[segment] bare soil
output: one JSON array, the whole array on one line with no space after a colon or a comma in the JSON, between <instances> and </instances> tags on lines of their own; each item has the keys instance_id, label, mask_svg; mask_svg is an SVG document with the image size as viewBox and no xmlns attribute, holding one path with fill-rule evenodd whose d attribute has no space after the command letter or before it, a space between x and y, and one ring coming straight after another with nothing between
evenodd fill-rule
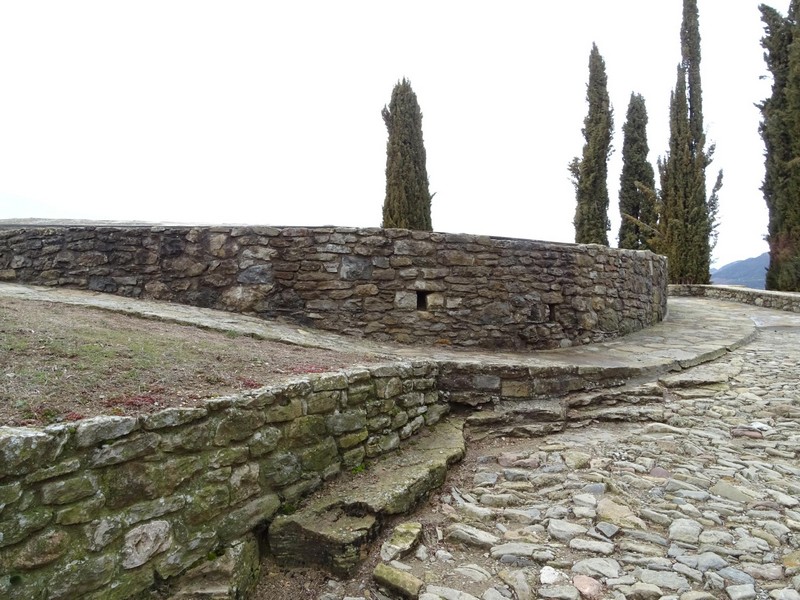
<instances>
[{"instance_id":1,"label":"bare soil","mask_svg":"<svg viewBox=\"0 0 800 600\"><path fill-rule=\"evenodd\" d=\"M102 415L133 415L151 413L169 407L197 405L204 399L278 383L305 373L321 373L378 360L370 355L302 347L223 332L125 315L99 309L56 303L5 298L0 301L0 425L38 426Z\"/></svg>"}]
</instances>

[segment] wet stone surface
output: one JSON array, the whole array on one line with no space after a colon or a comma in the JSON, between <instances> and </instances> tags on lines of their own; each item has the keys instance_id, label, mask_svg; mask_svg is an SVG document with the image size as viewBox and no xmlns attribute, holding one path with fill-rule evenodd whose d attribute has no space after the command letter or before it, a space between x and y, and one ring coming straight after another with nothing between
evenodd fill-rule
<instances>
[{"instance_id":1,"label":"wet stone surface","mask_svg":"<svg viewBox=\"0 0 800 600\"><path fill-rule=\"evenodd\" d=\"M331 581L318 600L354 600L412 597L424 600L488 600L549 598L568 600L609 598L639 600L658 599L703 600L707 598L800 600L800 381L796 376L800 347L800 327L763 328L754 342L709 364L661 379L666 405L661 423L596 423L544 437L525 439L488 437L470 442L467 459L451 471L446 484L430 503L397 523L421 523L419 544L388 562L375 555L368 569L348 581ZM404 588L379 586L372 574L377 563L415 584ZM381 554L378 542L372 555Z\"/></svg>"}]
</instances>

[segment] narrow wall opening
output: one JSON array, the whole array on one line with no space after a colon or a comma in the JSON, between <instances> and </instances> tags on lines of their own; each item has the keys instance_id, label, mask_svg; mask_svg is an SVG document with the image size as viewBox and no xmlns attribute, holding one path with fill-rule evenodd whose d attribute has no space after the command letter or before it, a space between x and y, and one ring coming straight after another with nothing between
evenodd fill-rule
<instances>
[{"instance_id":1,"label":"narrow wall opening","mask_svg":"<svg viewBox=\"0 0 800 600\"><path fill-rule=\"evenodd\" d=\"M428 299L430 292L424 291L417 291L417 310L424 311L428 310Z\"/></svg>"}]
</instances>

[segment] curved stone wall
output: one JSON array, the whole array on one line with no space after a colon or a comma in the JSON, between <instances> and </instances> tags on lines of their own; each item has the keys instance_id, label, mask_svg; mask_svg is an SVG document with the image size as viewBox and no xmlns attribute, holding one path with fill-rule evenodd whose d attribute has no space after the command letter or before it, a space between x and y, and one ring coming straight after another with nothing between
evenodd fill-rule
<instances>
[{"instance_id":1,"label":"curved stone wall","mask_svg":"<svg viewBox=\"0 0 800 600\"><path fill-rule=\"evenodd\" d=\"M668 287L669 294L675 296L686 296L703 297L734 302L790 312L800 313L800 294L791 292L784 292L754 289L736 286L675 284Z\"/></svg>"},{"instance_id":2,"label":"curved stone wall","mask_svg":"<svg viewBox=\"0 0 800 600\"><path fill-rule=\"evenodd\" d=\"M77 287L137 297L146 297L271 317L283 316L319 328L386 341L511 349L540 349L597 342L647 327L663 318L666 311L666 259L648 252L612 249L594 245L576 245L458 234L330 227L318 228L130 226L19 226L0 228L0 280Z\"/></svg>"}]
</instances>

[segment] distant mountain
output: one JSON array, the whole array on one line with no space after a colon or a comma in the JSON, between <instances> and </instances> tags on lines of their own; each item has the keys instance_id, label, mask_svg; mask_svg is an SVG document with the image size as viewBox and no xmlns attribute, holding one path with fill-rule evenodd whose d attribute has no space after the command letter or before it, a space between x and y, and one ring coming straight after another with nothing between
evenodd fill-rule
<instances>
[{"instance_id":1,"label":"distant mountain","mask_svg":"<svg viewBox=\"0 0 800 600\"><path fill-rule=\"evenodd\" d=\"M764 289L766 271L769 265L769 253L765 253L759 256L730 263L712 271L711 275L712 283L720 285L737 285L757 289Z\"/></svg>"}]
</instances>

